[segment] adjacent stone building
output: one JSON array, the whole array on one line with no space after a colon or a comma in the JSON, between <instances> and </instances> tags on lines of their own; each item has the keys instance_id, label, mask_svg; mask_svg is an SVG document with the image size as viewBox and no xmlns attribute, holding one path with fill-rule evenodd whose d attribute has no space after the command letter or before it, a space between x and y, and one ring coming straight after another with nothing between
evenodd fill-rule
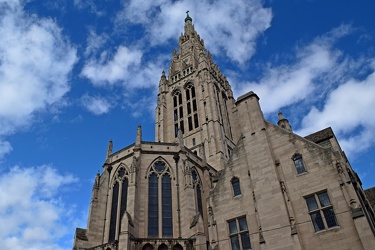
<instances>
[{"instance_id":1,"label":"adjacent stone building","mask_svg":"<svg viewBox=\"0 0 375 250\"><path fill-rule=\"evenodd\" d=\"M135 143L113 153L111 140L102 173L98 173L93 187L87 229L76 228L73 249L136 249L140 250L161 249L224 249L375 249L375 227L374 212L367 199L357 175L352 169L331 128L327 128L306 137L294 134L288 121L280 112L277 126L265 120L256 93L250 92L235 99L228 81L205 48L204 42L194 29L191 17L186 16L184 32L179 38L178 47L173 53L168 75L163 72L159 84L159 91L155 117L155 142L143 142L141 127L137 129Z\"/></svg>"}]
</instances>

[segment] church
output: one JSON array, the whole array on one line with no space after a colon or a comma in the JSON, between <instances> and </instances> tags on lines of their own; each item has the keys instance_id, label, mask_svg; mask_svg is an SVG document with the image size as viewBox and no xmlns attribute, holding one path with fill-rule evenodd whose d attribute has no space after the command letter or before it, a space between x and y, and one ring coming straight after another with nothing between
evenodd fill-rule
<instances>
[{"instance_id":1,"label":"church","mask_svg":"<svg viewBox=\"0 0 375 250\"><path fill-rule=\"evenodd\" d=\"M135 142L116 152L112 152L112 141L109 142L107 153L102 172L97 174L93 187L86 229L76 228L73 250L113 250L185 250L314 249L375 249L375 226L374 211L362 188L360 179L351 166L330 127L304 137L295 134L287 119L279 112L277 124L273 124L264 119L257 94L251 91L235 99L229 83L205 48L204 41L195 30L191 16L185 18L184 31L178 39L178 50L174 50L168 74L163 71L160 79L155 114L155 142L142 141L142 127L137 127Z\"/></svg>"}]
</instances>

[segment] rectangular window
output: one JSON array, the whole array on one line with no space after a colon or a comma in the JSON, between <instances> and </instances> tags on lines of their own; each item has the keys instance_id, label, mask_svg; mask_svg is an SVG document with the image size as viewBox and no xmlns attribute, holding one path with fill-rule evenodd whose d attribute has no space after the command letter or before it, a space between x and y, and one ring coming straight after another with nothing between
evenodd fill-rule
<instances>
[{"instance_id":1,"label":"rectangular window","mask_svg":"<svg viewBox=\"0 0 375 250\"><path fill-rule=\"evenodd\" d=\"M192 119L191 115L189 118L188 116L188 124L189 130L190 132L193 128Z\"/></svg>"},{"instance_id":2,"label":"rectangular window","mask_svg":"<svg viewBox=\"0 0 375 250\"><path fill-rule=\"evenodd\" d=\"M190 102L187 103L187 107L188 115L192 114L191 113L191 106Z\"/></svg>"},{"instance_id":3,"label":"rectangular window","mask_svg":"<svg viewBox=\"0 0 375 250\"><path fill-rule=\"evenodd\" d=\"M294 165L295 165L297 172L297 174L300 174L306 172L306 171L302 157L300 154L295 154L297 155L293 156Z\"/></svg>"},{"instance_id":4,"label":"rectangular window","mask_svg":"<svg viewBox=\"0 0 375 250\"><path fill-rule=\"evenodd\" d=\"M250 250L251 248L250 238L247 224L246 217L241 217L228 221L229 232L230 236L231 248L233 250Z\"/></svg>"},{"instance_id":5,"label":"rectangular window","mask_svg":"<svg viewBox=\"0 0 375 250\"><path fill-rule=\"evenodd\" d=\"M198 119L198 115L196 114L194 114L194 124L195 128L198 128L199 124Z\"/></svg>"},{"instance_id":6,"label":"rectangular window","mask_svg":"<svg viewBox=\"0 0 375 250\"><path fill-rule=\"evenodd\" d=\"M333 207L328 196L327 192L323 192L314 194L305 198L311 220L313 224L315 231L320 231L329 228L334 227L338 225L334 212Z\"/></svg>"}]
</instances>

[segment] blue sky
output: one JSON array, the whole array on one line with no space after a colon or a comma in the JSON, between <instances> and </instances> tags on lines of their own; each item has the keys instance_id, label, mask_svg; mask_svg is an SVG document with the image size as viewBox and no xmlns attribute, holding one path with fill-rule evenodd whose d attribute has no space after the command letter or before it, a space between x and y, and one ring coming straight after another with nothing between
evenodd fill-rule
<instances>
[{"instance_id":1,"label":"blue sky","mask_svg":"<svg viewBox=\"0 0 375 250\"><path fill-rule=\"evenodd\" d=\"M154 112L158 84L162 70L168 71L171 56L183 27L186 10L190 10L194 25L214 59L231 84L236 97L250 90L258 94L266 119L277 123L277 112L282 111L289 120L295 132L303 136L331 126L336 134L353 167L360 175L364 188L375 186L375 56L375 24L373 13L375 6L373 1L312 0L268 1L246 0L186 1L152 0L134 1L108 0L36 1L0 0L0 241L5 249L71 249L75 227L85 227L93 182L96 173L102 169L108 142L112 138L116 151L134 142L137 124L142 124L143 140L154 141Z\"/></svg>"}]
</instances>

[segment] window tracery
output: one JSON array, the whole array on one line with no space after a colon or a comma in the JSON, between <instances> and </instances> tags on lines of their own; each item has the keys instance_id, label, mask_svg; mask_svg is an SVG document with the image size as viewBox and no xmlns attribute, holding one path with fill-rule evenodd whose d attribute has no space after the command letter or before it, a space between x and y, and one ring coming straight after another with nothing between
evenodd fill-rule
<instances>
[{"instance_id":1,"label":"window tracery","mask_svg":"<svg viewBox=\"0 0 375 250\"><path fill-rule=\"evenodd\" d=\"M112 190L111 213L110 217L109 236L109 242L115 241L118 237L119 232L121 231L121 227L120 223L122 218L126 212L127 201L128 185L128 174L129 172L124 164L121 164L118 169L114 176Z\"/></svg>"},{"instance_id":2,"label":"window tracery","mask_svg":"<svg viewBox=\"0 0 375 250\"><path fill-rule=\"evenodd\" d=\"M148 198L148 236L153 237L159 237L160 230L162 237L173 237L172 198L172 185L171 170L169 166L163 161L159 159L153 163L150 167L148 177L149 181ZM159 227L159 226L161 225L161 231Z\"/></svg>"}]
</instances>

